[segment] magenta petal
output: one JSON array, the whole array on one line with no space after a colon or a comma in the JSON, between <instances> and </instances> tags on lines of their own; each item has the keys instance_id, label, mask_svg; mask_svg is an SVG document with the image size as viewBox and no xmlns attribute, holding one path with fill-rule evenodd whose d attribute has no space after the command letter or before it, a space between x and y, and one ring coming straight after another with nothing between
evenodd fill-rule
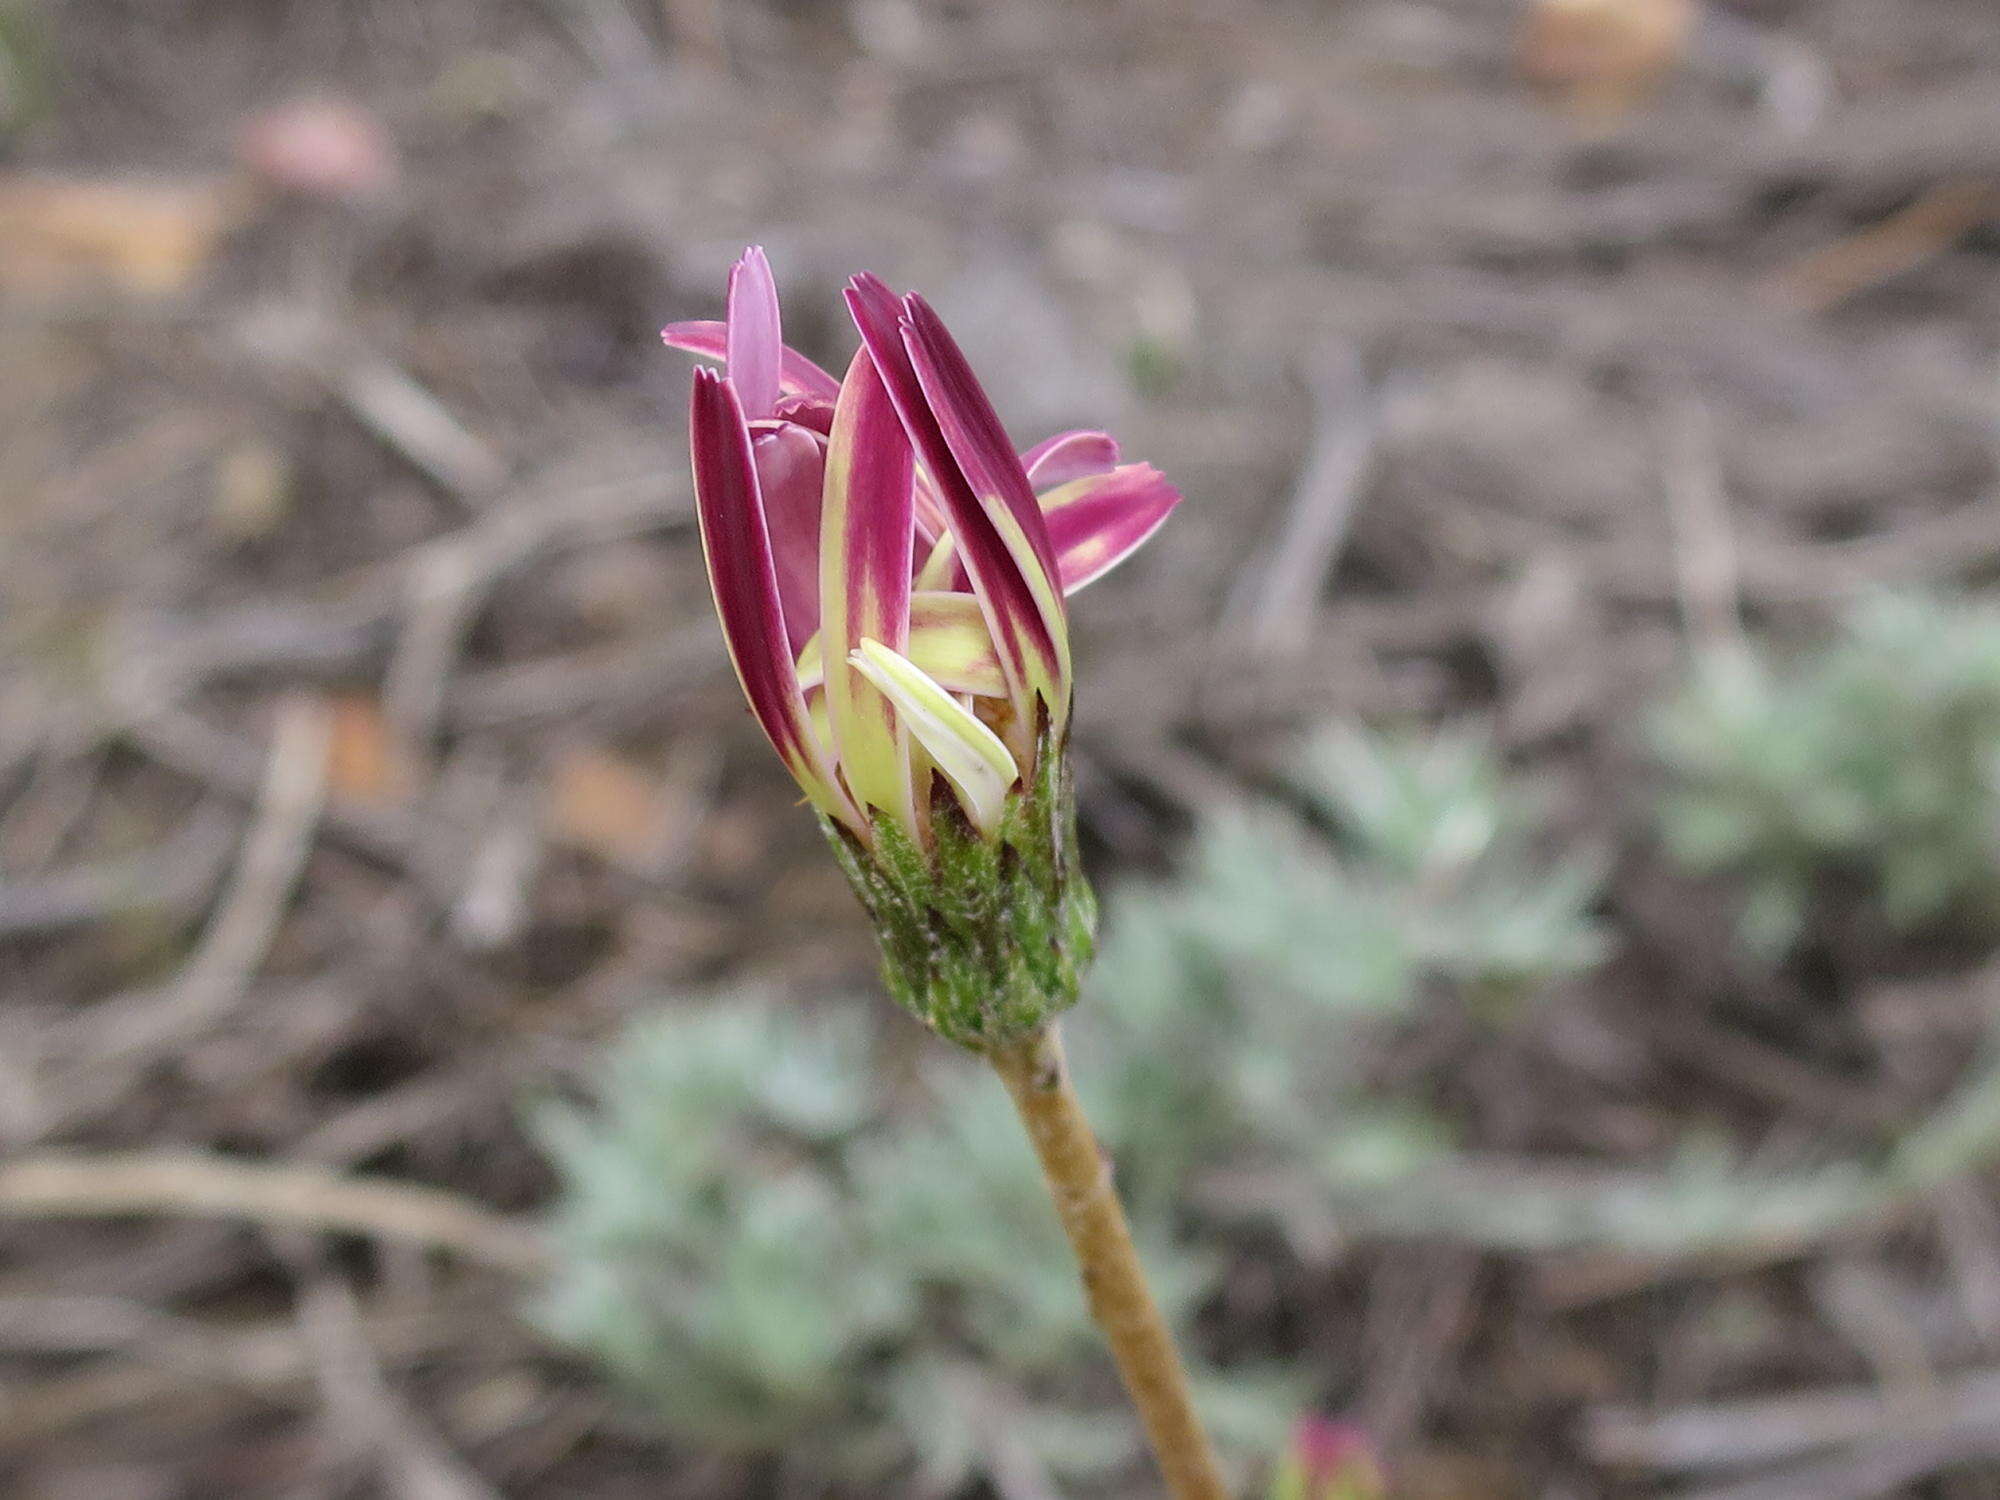
<instances>
[{"instance_id":1,"label":"magenta petal","mask_svg":"<svg viewBox=\"0 0 2000 1500\"><path fill-rule=\"evenodd\" d=\"M1075 480L1044 495L1042 500L1065 594L1076 591L1109 571L1149 539L1181 499L1180 493L1152 465L1135 462L1102 474Z\"/></svg>"},{"instance_id":2,"label":"magenta petal","mask_svg":"<svg viewBox=\"0 0 2000 1500\"><path fill-rule=\"evenodd\" d=\"M847 618L864 634L900 652L906 645L913 571L914 511L913 454L903 427L872 359L865 350L858 351L848 374L841 415L847 423L840 449L845 472L830 477L844 488L844 546ZM843 651L858 647L860 636L839 643Z\"/></svg>"},{"instance_id":3,"label":"magenta petal","mask_svg":"<svg viewBox=\"0 0 2000 1500\"><path fill-rule=\"evenodd\" d=\"M1109 434L1093 430L1072 430L1051 436L1022 454L1021 459L1032 487L1038 492L1081 478L1108 472L1118 464L1119 446Z\"/></svg>"},{"instance_id":4,"label":"magenta petal","mask_svg":"<svg viewBox=\"0 0 2000 1500\"><path fill-rule=\"evenodd\" d=\"M697 370L690 405L690 439L699 526L713 594L731 659L756 719L786 765L818 806L850 812L827 770L809 725L783 618L777 577L748 426L731 383L706 370Z\"/></svg>"},{"instance_id":5,"label":"magenta petal","mask_svg":"<svg viewBox=\"0 0 2000 1500\"><path fill-rule=\"evenodd\" d=\"M1040 508L1021 461L967 359L938 316L919 295L905 297L905 343L926 398L945 441L974 495L1004 503L1051 580L1055 575L1054 556Z\"/></svg>"},{"instance_id":6,"label":"magenta petal","mask_svg":"<svg viewBox=\"0 0 2000 1500\"><path fill-rule=\"evenodd\" d=\"M878 277L866 271L852 277L843 295L858 330L871 353L893 396L896 386L889 382L888 372L891 367L907 368L907 357L900 352L902 348L898 326L902 316L901 299Z\"/></svg>"},{"instance_id":7,"label":"magenta petal","mask_svg":"<svg viewBox=\"0 0 2000 1500\"><path fill-rule=\"evenodd\" d=\"M902 332L903 305L880 279L864 273L853 278L846 295L850 311L923 467L993 636L1016 706L1025 721L1031 720L1033 696L1038 684L1051 690L1058 715L1068 708L1059 685L1067 673L1060 615L1052 622L1024 568L1035 560L1017 558L964 473L944 433ZM1046 531L1037 505L1033 521L1046 546ZM1045 593L1055 593L1051 568ZM1020 468L1009 448L1006 457Z\"/></svg>"},{"instance_id":8,"label":"magenta petal","mask_svg":"<svg viewBox=\"0 0 2000 1500\"><path fill-rule=\"evenodd\" d=\"M761 247L748 247L729 273L727 307L727 370L749 419L772 416L780 391L780 373L783 347L777 291L769 263Z\"/></svg>"},{"instance_id":9,"label":"magenta petal","mask_svg":"<svg viewBox=\"0 0 2000 1500\"><path fill-rule=\"evenodd\" d=\"M819 627L819 569L820 519L825 442L807 429L788 422L752 423L754 461L760 486L789 640L794 654Z\"/></svg>"},{"instance_id":10,"label":"magenta petal","mask_svg":"<svg viewBox=\"0 0 2000 1500\"><path fill-rule=\"evenodd\" d=\"M830 416L831 404L838 392L838 383L827 371L805 356L788 347L781 350L780 387L783 396L806 398L825 403ZM689 320L670 324L661 330L662 341L668 346L711 359L727 360L727 324L716 320Z\"/></svg>"},{"instance_id":11,"label":"magenta petal","mask_svg":"<svg viewBox=\"0 0 2000 1500\"><path fill-rule=\"evenodd\" d=\"M946 522L930 467L936 462L918 427L934 429L901 337L902 301L875 275L864 272L853 277L844 295L855 324L924 467L917 473L916 526L919 539L928 546L945 533Z\"/></svg>"}]
</instances>

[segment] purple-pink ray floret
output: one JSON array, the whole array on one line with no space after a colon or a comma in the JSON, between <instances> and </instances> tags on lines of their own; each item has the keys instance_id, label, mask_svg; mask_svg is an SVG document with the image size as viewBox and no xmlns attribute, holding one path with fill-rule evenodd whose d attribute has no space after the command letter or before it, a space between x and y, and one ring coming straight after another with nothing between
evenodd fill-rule
<instances>
[{"instance_id":1,"label":"purple-pink ray floret","mask_svg":"<svg viewBox=\"0 0 2000 1500\"><path fill-rule=\"evenodd\" d=\"M780 392L780 371L783 346L777 290L768 262L760 247L751 246L730 269L727 303L727 371L747 415L752 420L773 415Z\"/></svg>"},{"instance_id":2,"label":"purple-pink ray floret","mask_svg":"<svg viewBox=\"0 0 2000 1500\"><path fill-rule=\"evenodd\" d=\"M809 734L780 602L779 588L747 424L732 384L708 370L696 370L691 400L689 428L698 515L713 593L729 651L754 715L782 759L802 780L817 768L818 756Z\"/></svg>"}]
</instances>

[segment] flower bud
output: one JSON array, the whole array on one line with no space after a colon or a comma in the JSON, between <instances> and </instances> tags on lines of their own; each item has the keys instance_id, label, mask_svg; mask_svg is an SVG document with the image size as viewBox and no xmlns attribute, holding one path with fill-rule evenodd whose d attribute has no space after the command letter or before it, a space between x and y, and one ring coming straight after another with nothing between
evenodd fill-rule
<instances>
[{"instance_id":1,"label":"flower bud","mask_svg":"<svg viewBox=\"0 0 2000 1500\"><path fill-rule=\"evenodd\" d=\"M1387 1476L1366 1434L1354 1424L1310 1415L1297 1423L1285 1457L1278 1470L1269 1491L1269 1500L1389 1500Z\"/></svg>"}]
</instances>

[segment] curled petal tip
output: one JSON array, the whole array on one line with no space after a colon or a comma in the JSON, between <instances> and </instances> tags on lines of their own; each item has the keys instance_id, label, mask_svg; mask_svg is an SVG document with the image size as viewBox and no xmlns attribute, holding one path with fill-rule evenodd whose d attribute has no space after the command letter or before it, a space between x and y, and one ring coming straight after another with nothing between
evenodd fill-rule
<instances>
[{"instance_id":1,"label":"curled petal tip","mask_svg":"<svg viewBox=\"0 0 2000 1500\"><path fill-rule=\"evenodd\" d=\"M1065 594L1076 592L1121 563L1149 539L1181 500L1180 492L1148 463L1133 463L1067 483L1041 496Z\"/></svg>"},{"instance_id":2,"label":"curled petal tip","mask_svg":"<svg viewBox=\"0 0 2000 1500\"><path fill-rule=\"evenodd\" d=\"M901 301L882 279L869 272L861 272L851 277L843 293L843 299L859 332L891 390L901 396L900 386L915 378L907 373L907 360L902 351L898 326L901 315Z\"/></svg>"},{"instance_id":3,"label":"curled petal tip","mask_svg":"<svg viewBox=\"0 0 2000 1500\"><path fill-rule=\"evenodd\" d=\"M1094 430L1073 430L1056 434L1022 453L1022 462L1033 488L1039 492L1077 479L1107 472L1118 464L1120 453L1118 444L1108 433Z\"/></svg>"}]
</instances>

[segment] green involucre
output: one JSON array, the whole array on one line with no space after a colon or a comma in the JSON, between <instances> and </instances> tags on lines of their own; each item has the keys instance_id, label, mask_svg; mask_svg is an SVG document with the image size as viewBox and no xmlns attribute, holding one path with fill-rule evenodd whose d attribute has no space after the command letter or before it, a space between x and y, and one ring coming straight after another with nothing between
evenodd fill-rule
<instances>
[{"instance_id":1,"label":"green involucre","mask_svg":"<svg viewBox=\"0 0 2000 1500\"><path fill-rule=\"evenodd\" d=\"M1039 739L1032 780L1010 793L998 834L983 838L948 792L932 799L930 849L924 849L890 818L876 817L873 849L829 819L821 819L827 839L877 930L886 985L892 996L938 1034L973 1051L985 1051L1032 1034L1074 1004L1094 949L1096 902L1081 869L1076 837L1073 784L1063 741L1045 729Z\"/></svg>"}]
</instances>

